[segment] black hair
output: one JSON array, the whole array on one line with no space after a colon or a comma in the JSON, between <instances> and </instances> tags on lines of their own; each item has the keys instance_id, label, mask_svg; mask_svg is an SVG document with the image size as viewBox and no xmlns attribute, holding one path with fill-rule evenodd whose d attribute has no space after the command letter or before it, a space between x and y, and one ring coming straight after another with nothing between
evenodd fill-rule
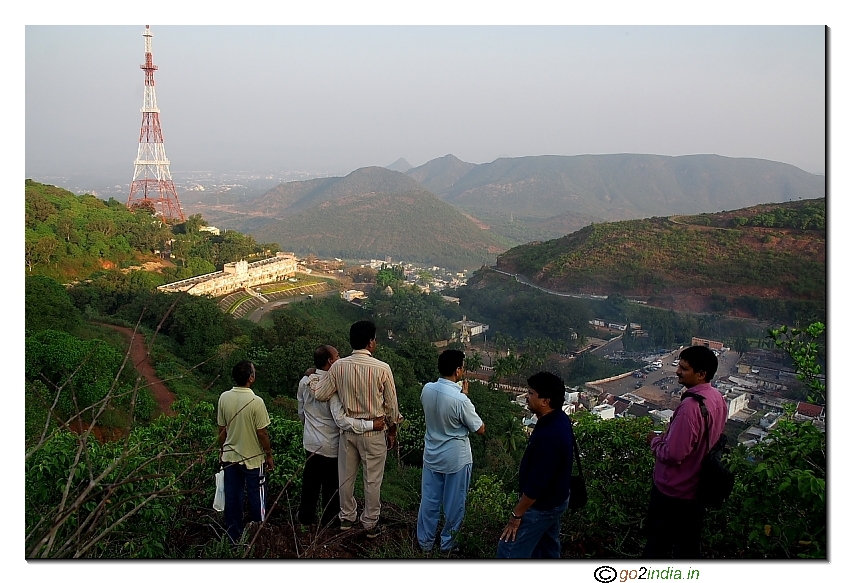
<instances>
[{"instance_id":1,"label":"black hair","mask_svg":"<svg viewBox=\"0 0 850 583\"><path fill-rule=\"evenodd\" d=\"M540 398L548 398L550 407L554 410L560 410L564 404L566 388L562 379L551 372L541 371L528 378L527 382L530 388L535 390Z\"/></svg>"},{"instance_id":2,"label":"black hair","mask_svg":"<svg viewBox=\"0 0 850 583\"><path fill-rule=\"evenodd\" d=\"M375 323L369 320L361 320L351 325L349 335L350 344L353 350L365 349L370 341L376 337L376 327Z\"/></svg>"},{"instance_id":3,"label":"black hair","mask_svg":"<svg viewBox=\"0 0 850 583\"><path fill-rule=\"evenodd\" d=\"M438 358L438 369L441 376L445 377L452 376L458 368L463 366L465 355L461 350L447 349L440 354Z\"/></svg>"},{"instance_id":4,"label":"black hair","mask_svg":"<svg viewBox=\"0 0 850 583\"><path fill-rule=\"evenodd\" d=\"M313 360L314 364L317 369L323 369L332 356L331 347L328 345L323 345L318 347L315 351L313 356Z\"/></svg>"},{"instance_id":5,"label":"black hair","mask_svg":"<svg viewBox=\"0 0 850 583\"><path fill-rule=\"evenodd\" d=\"M250 378L255 372L255 368L252 362L248 360L243 360L234 365L232 372L232 378L237 386L244 387L248 382Z\"/></svg>"},{"instance_id":6,"label":"black hair","mask_svg":"<svg viewBox=\"0 0 850 583\"><path fill-rule=\"evenodd\" d=\"M687 362L695 372L705 372L705 382L709 382L714 376L718 368L718 361L716 356L713 351L706 346L699 345L686 348L679 353L679 359Z\"/></svg>"}]
</instances>

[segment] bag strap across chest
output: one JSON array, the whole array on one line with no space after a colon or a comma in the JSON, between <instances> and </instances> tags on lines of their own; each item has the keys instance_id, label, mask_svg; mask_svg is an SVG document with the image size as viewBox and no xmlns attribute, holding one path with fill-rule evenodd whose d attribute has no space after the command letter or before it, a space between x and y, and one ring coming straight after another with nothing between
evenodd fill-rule
<instances>
[{"instance_id":1,"label":"bag strap across chest","mask_svg":"<svg viewBox=\"0 0 850 583\"><path fill-rule=\"evenodd\" d=\"M711 449L710 436L710 417L704 403L705 397L701 395L687 391L682 394L681 400L687 397L691 397L697 401L703 418L705 422L705 429L704 433L707 446L706 452L708 453Z\"/></svg>"}]
</instances>

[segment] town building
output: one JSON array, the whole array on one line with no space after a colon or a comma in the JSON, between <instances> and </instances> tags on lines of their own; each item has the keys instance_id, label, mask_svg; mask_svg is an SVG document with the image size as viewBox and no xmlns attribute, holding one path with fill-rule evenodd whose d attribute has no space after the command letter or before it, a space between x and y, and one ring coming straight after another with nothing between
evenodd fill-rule
<instances>
[{"instance_id":1,"label":"town building","mask_svg":"<svg viewBox=\"0 0 850 583\"><path fill-rule=\"evenodd\" d=\"M458 339L462 342L469 342L472 337L483 333L489 330L489 325L470 320L464 315L461 321L455 322L452 325L456 330L454 337Z\"/></svg>"},{"instance_id":2,"label":"town building","mask_svg":"<svg viewBox=\"0 0 850 583\"><path fill-rule=\"evenodd\" d=\"M794 419L798 421L813 421L817 420L822 421L825 419L824 408L825 407L805 402L798 402L795 411Z\"/></svg>"},{"instance_id":3,"label":"town building","mask_svg":"<svg viewBox=\"0 0 850 583\"><path fill-rule=\"evenodd\" d=\"M603 420L608 419L615 419L615 407L612 405L605 403L606 404L597 405L591 409L591 413L597 415Z\"/></svg>"},{"instance_id":4,"label":"town building","mask_svg":"<svg viewBox=\"0 0 850 583\"><path fill-rule=\"evenodd\" d=\"M705 346L713 350L722 350L724 346L722 342L706 339L696 337L692 337L691 346Z\"/></svg>"},{"instance_id":5,"label":"town building","mask_svg":"<svg viewBox=\"0 0 850 583\"><path fill-rule=\"evenodd\" d=\"M674 411L667 409L655 409L649 411L649 415L655 422L663 424L668 424L672 418Z\"/></svg>"},{"instance_id":6,"label":"town building","mask_svg":"<svg viewBox=\"0 0 850 583\"><path fill-rule=\"evenodd\" d=\"M341 292L340 293L341 297L346 301L351 302L356 299L362 299L366 297L366 295L363 291L357 290L346 290Z\"/></svg>"},{"instance_id":7,"label":"town building","mask_svg":"<svg viewBox=\"0 0 850 583\"><path fill-rule=\"evenodd\" d=\"M724 395L728 410L727 419L731 418L736 413L747 407L751 396L748 392L732 390Z\"/></svg>"},{"instance_id":8,"label":"town building","mask_svg":"<svg viewBox=\"0 0 850 583\"><path fill-rule=\"evenodd\" d=\"M297 272L297 260L293 254L279 252L273 257L250 263L244 260L224 264L223 270L158 286L158 290L165 292L184 292L194 295L209 295L215 297L226 295L240 289L271 283L283 281Z\"/></svg>"}]
</instances>

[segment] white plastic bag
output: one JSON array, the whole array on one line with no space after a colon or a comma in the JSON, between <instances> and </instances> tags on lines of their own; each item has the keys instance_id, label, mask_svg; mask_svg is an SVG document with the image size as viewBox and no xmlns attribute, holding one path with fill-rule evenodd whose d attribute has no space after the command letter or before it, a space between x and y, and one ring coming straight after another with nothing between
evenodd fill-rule
<instances>
[{"instance_id":1,"label":"white plastic bag","mask_svg":"<svg viewBox=\"0 0 850 583\"><path fill-rule=\"evenodd\" d=\"M216 488L213 505L213 509L217 511L223 511L225 507L224 471L223 468L217 473L215 474Z\"/></svg>"}]
</instances>

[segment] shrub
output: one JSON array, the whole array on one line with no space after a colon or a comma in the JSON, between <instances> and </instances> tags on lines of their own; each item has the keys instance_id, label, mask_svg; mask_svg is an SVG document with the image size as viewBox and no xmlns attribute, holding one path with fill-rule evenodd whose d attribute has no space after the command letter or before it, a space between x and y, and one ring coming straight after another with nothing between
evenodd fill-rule
<instances>
[{"instance_id":1,"label":"shrub","mask_svg":"<svg viewBox=\"0 0 850 583\"><path fill-rule=\"evenodd\" d=\"M463 547L466 558L495 558L499 538L510 514L518 500L518 493L507 494L502 481L492 476L484 474L478 477L470 487L467 497L466 515L457 542Z\"/></svg>"}]
</instances>

